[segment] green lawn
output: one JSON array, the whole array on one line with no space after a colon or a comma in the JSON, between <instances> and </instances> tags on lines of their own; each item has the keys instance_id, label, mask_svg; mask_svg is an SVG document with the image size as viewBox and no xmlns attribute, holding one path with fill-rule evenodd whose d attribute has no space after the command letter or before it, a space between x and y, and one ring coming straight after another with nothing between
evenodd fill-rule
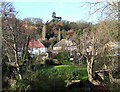
<instances>
[{"instance_id":1,"label":"green lawn","mask_svg":"<svg viewBox=\"0 0 120 92\"><path fill-rule=\"evenodd\" d=\"M34 73L36 73L34 78L33 85L34 83L34 87L32 84L32 87L36 89L47 90L63 90L61 89L65 90L66 89L65 86L66 85L72 80L80 80L84 82L88 79L87 74L87 70L86 65L82 66L72 65L57 65L55 66L51 65L53 66L40 67L40 69L39 69ZM38 88L35 88L36 87Z\"/></svg>"},{"instance_id":2,"label":"green lawn","mask_svg":"<svg viewBox=\"0 0 120 92\"><path fill-rule=\"evenodd\" d=\"M82 80L80 81L84 82L86 81L88 77L87 76L87 70L86 65L81 66L73 65L51 65L47 66L39 66L38 68L38 65L34 71L29 70L23 74L23 80L21 80L17 81L17 86L14 88L21 90L27 89L32 90L37 90L41 92L54 91L60 92L64 90L65 91L66 89L66 92L73 92L73 91L73 90L81 90L80 88L76 89L76 88L71 90L72 89L70 89L64 86L68 85L71 80ZM75 91L74 92L77 92L79 91Z\"/></svg>"},{"instance_id":3,"label":"green lawn","mask_svg":"<svg viewBox=\"0 0 120 92\"><path fill-rule=\"evenodd\" d=\"M42 68L39 70L38 71L42 73L44 72L44 73L48 74L49 77L57 77L64 78L66 80L87 80L88 76L87 78L87 69L86 65L82 66L79 66L75 65L77 66L73 65L58 65L56 66L50 66Z\"/></svg>"}]
</instances>

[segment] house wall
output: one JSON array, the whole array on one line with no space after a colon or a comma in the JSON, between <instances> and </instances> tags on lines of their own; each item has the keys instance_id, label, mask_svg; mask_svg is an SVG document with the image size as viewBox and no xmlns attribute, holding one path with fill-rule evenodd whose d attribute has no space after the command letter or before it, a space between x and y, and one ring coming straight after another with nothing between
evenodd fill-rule
<instances>
[{"instance_id":1,"label":"house wall","mask_svg":"<svg viewBox=\"0 0 120 92\"><path fill-rule=\"evenodd\" d=\"M66 40L67 46L68 46L72 45L72 41L68 40Z\"/></svg>"},{"instance_id":2,"label":"house wall","mask_svg":"<svg viewBox=\"0 0 120 92\"><path fill-rule=\"evenodd\" d=\"M53 50L61 50L63 48L59 46L60 47L53 47Z\"/></svg>"},{"instance_id":3,"label":"house wall","mask_svg":"<svg viewBox=\"0 0 120 92\"><path fill-rule=\"evenodd\" d=\"M47 48L43 47L38 47L40 48L30 48L30 50L28 50L29 52L30 53L38 55L41 53L43 53L47 52Z\"/></svg>"}]
</instances>

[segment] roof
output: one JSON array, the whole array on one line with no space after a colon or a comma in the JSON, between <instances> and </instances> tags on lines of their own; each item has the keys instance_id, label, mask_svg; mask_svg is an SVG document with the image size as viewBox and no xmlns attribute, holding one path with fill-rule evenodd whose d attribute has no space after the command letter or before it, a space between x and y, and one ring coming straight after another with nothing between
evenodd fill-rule
<instances>
[{"instance_id":1,"label":"roof","mask_svg":"<svg viewBox=\"0 0 120 92\"><path fill-rule=\"evenodd\" d=\"M38 40L33 39L35 40L30 40L28 48L29 46L29 48L36 47L46 47L39 41L41 40L36 39Z\"/></svg>"},{"instance_id":2,"label":"roof","mask_svg":"<svg viewBox=\"0 0 120 92\"><path fill-rule=\"evenodd\" d=\"M62 39L62 40L55 44L53 47L56 47L61 46L66 44L66 40L68 39Z\"/></svg>"}]
</instances>

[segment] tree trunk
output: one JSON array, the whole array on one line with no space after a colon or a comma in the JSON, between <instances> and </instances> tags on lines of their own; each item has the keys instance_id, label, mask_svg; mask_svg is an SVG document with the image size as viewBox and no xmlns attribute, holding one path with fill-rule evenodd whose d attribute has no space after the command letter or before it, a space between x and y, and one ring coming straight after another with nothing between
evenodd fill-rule
<instances>
[{"instance_id":1,"label":"tree trunk","mask_svg":"<svg viewBox=\"0 0 120 92\"><path fill-rule=\"evenodd\" d=\"M12 62L8 53L7 51L7 55L9 62Z\"/></svg>"},{"instance_id":2,"label":"tree trunk","mask_svg":"<svg viewBox=\"0 0 120 92\"><path fill-rule=\"evenodd\" d=\"M42 30L42 40L46 40L46 25L44 23Z\"/></svg>"},{"instance_id":3,"label":"tree trunk","mask_svg":"<svg viewBox=\"0 0 120 92\"><path fill-rule=\"evenodd\" d=\"M92 60L88 60L87 58L87 68L88 76L88 80L91 81L93 80L93 58L90 59Z\"/></svg>"},{"instance_id":4,"label":"tree trunk","mask_svg":"<svg viewBox=\"0 0 120 92\"><path fill-rule=\"evenodd\" d=\"M19 79L22 79L22 77L20 73L19 64L18 58L17 51L14 51L15 55L15 60L17 68L17 72L19 73Z\"/></svg>"},{"instance_id":5,"label":"tree trunk","mask_svg":"<svg viewBox=\"0 0 120 92\"><path fill-rule=\"evenodd\" d=\"M100 85L100 82L95 80L94 81L93 74L93 69L94 57L93 56L89 59L87 59L87 68L88 76L88 80L94 85Z\"/></svg>"},{"instance_id":6,"label":"tree trunk","mask_svg":"<svg viewBox=\"0 0 120 92\"><path fill-rule=\"evenodd\" d=\"M61 39L60 27L59 26L58 37L59 42Z\"/></svg>"},{"instance_id":7,"label":"tree trunk","mask_svg":"<svg viewBox=\"0 0 120 92\"><path fill-rule=\"evenodd\" d=\"M17 71L19 74L19 79L22 79L22 77L20 73L19 64L18 57L17 48L17 44L16 39L14 34L13 33L13 38L14 46L13 44L14 48L14 54L15 62L17 67Z\"/></svg>"}]
</instances>

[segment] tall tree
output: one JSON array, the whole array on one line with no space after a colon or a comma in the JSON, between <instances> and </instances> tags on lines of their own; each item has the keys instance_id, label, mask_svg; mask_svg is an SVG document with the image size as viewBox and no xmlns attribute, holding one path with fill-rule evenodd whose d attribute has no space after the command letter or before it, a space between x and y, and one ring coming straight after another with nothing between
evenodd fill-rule
<instances>
[{"instance_id":1,"label":"tall tree","mask_svg":"<svg viewBox=\"0 0 120 92\"><path fill-rule=\"evenodd\" d=\"M103 21L99 23L95 26L92 26L88 28L83 30L83 34L80 35L80 42L79 47L80 45L80 50L83 56L86 57L87 61L87 68L88 74L88 78L90 82L96 85L98 85L101 83L98 81L94 80L93 75L93 69L94 61L95 61L97 56L99 56L100 59L102 56L103 51L104 53L104 48L105 44L109 42L110 41L116 41L117 34L114 34L113 38L110 33L112 29L111 28L110 26L114 24L115 23L117 22L113 21L115 22L111 21ZM114 30L118 31L117 30L118 26L117 27L117 23L115 27L114 25Z\"/></svg>"},{"instance_id":2,"label":"tall tree","mask_svg":"<svg viewBox=\"0 0 120 92\"><path fill-rule=\"evenodd\" d=\"M22 79L22 77L20 73L20 70L19 66L20 64L18 60L18 52L17 54L18 50L18 46L17 39L19 33L19 29L18 24L19 26L19 22L16 18L16 15L17 13L12 5L12 3L10 2L2 2L1 4L2 10L1 8L2 16L2 25L3 23L2 28L3 33L2 35L3 45L4 43L3 48L3 53L7 55L10 59L15 58L12 60L14 60L17 70L19 78L20 79ZM10 53L14 53L12 58L9 57L8 55L10 55Z\"/></svg>"},{"instance_id":3,"label":"tall tree","mask_svg":"<svg viewBox=\"0 0 120 92\"><path fill-rule=\"evenodd\" d=\"M42 31L42 40L46 40L46 24L44 24Z\"/></svg>"},{"instance_id":4,"label":"tall tree","mask_svg":"<svg viewBox=\"0 0 120 92\"><path fill-rule=\"evenodd\" d=\"M101 23L100 22L100 26L98 22L97 28L94 28L93 26L88 29L89 31L86 30L86 29L83 31L87 31L81 36L80 41L81 39L80 45L82 54L87 58L87 64L88 78L90 82L91 80L91 83L95 84L99 84L99 82L95 81L93 77L93 72L92 70L94 62L96 55L100 54L100 53L104 52L103 49L104 45L109 41L112 40L110 41L115 41L115 37L116 33L115 33L111 30L117 27L115 25L110 27L110 24L109 23L113 24L115 23L111 21L107 22L106 21ZM89 14L91 15L100 13L99 14L99 19L105 19L116 20L116 19L118 16L118 5L119 5L117 0L115 1L117 2L111 1L104 0L106 1L102 2L98 2L100 1L92 2L86 2L85 5L90 7L90 8ZM113 39L110 35L110 33L115 35L111 35L114 37ZM110 29L111 31L111 32L109 31ZM107 33L109 34L104 34ZM109 24L109 28L108 26Z\"/></svg>"},{"instance_id":5,"label":"tall tree","mask_svg":"<svg viewBox=\"0 0 120 92\"><path fill-rule=\"evenodd\" d=\"M58 39L60 42L61 38L61 30L64 25L65 24L61 21L59 21L56 25L58 29Z\"/></svg>"}]
</instances>

